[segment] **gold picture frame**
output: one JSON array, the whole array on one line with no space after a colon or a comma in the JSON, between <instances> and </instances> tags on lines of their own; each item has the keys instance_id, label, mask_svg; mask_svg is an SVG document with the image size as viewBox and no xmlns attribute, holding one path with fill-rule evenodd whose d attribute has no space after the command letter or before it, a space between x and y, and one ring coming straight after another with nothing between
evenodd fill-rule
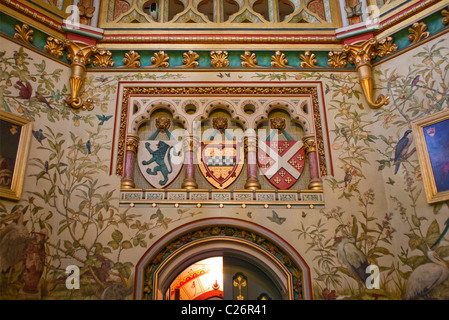
<instances>
[{"instance_id":1,"label":"gold picture frame","mask_svg":"<svg viewBox=\"0 0 449 320\"><path fill-rule=\"evenodd\" d=\"M427 117L412 122L412 129L414 137L419 160L424 187L428 203L435 203L449 200L449 110L439 112Z\"/></svg>"},{"instance_id":2,"label":"gold picture frame","mask_svg":"<svg viewBox=\"0 0 449 320\"><path fill-rule=\"evenodd\" d=\"M31 140L32 128L32 120L1 110L0 111L0 197L3 198L16 201L20 200L22 192L25 173Z\"/></svg>"}]
</instances>

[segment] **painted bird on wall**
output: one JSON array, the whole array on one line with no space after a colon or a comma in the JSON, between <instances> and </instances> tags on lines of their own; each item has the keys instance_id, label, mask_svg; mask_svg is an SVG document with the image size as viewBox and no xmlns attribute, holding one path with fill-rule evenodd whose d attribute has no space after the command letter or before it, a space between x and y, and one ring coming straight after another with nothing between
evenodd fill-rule
<instances>
[{"instance_id":1,"label":"painted bird on wall","mask_svg":"<svg viewBox=\"0 0 449 320\"><path fill-rule=\"evenodd\" d=\"M407 281L406 288L403 298L408 300L422 298L420 297L427 298L433 289L445 281L449 276L449 264L440 257L435 251L429 250L427 256L431 262L421 265L414 269Z\"/></svg>"},{"instance_id":2,"label":"painted bird on wall","mask_svg":"<svg viewBox=\"0 0 449 320\"><path fill-rule=\"evenodd\" d=\"M394 161L395 167L395 173L393 174L397 174L398 171L402 162L408 159L410 156L416 149L413 149L412 152L408 152L409 148L413 141L413 137L411 136L412 130L407 130L399 141L396 146L395 153Z\"/></svg>"},{"instance_id":3,"label":"painted bird on wall","mask_svg":"<svg viewBox=\"0 0 449 320\"><path fill-rule=\"evenodd\" d=\"M270 221L274 222L280 225L286 221L286 218L284 217L279 217L279 216L273 209L272 212L272 217L268 216L267 217Z\"/></svg>"},{"instance_id":4,"label":"painted bird on wall","mask_svg":"<svg viewBox=\"0 0 449 320\"><path fill-rule=\"evenodd\" d=\"M40 144L42 144L42 141L47 138L46 137L43 133L43 130L41 129L37 130L37 131L33 129L32 132L33 135Z\"/></svg>"},{"instance_id":5,"label":"painted bird on wall","mask_svg":"<svg viewBox=\"0 0 449 320\"><path fill-rule=\"evenodd\" d=\"M22 81L18 80L14 86L14 87L19 90L19 94L20 98L28 100L31 98L33 89L31 85L27 80L26 85L24 85Z\"/></svg>"},{"instance_id":6,"label":"painted bird on wall","mask_svg":"<svg viewBox=\"0 0 449 320\"><path fill-rule=\"evenodd\" d=\"M36 92L35 95L37 99L41 102L45 104L51 109L53 109L53 108L48 101L43 95L38 92Z\"/></svg>"},{"instance_id":7,"label":"painted bird on wall","mask_svg":"<svg viewBox=\"0 0 449 320\"><path fill-rule=\"evenodd\" d=\"M356 278L360 282L365 286L366 280L369 275L366 270L369 265L369 263L366 256L361 250L357 248L355 238L352 236L346 236L344 237L336 237L335 240L337 252L337 258L339 262L347 268L348 272ZM360 294L361 292L361 287L359 282Z\"/></svg>"}]
</instances>

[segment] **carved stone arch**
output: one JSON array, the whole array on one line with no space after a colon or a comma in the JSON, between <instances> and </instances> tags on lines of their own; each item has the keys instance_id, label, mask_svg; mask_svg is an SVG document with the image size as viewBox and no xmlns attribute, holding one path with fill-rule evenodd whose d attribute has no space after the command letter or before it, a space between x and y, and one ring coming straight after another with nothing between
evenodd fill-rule
<instances>
[{"instance_id":1,"label":"carved stone arch","mask_svg":"<svg viewBox=\"0 0 449 320\"><path fill-rule=\"evenodd\" d=\"M276 109L280 109L286 111L289 115L291 120L301 126L305 133L306 134L310 134L313 130L314 125L311 122L311 116L304 112L303 108L304 104L309 102L305 100L299 103L299 105L293 105L291 101L277 100L275 103L271 102L266 103L264 107L264 111L266 115L265 121L267 121L269 116L270 112Z\"/></svg>"},{"instance_id":2,"label":"carved stone arch","mask_svg":"<svg viewBox=\"0 0 449 320\"><path fill-rule=\"evenodd\" d=\"M134 300L162 300L171 282L180 271L196 261L218 255L230 255L243 257L263 270L271 277L283 294L284 299L293 300L313 299L312 293L310 269L306 262L294 248L280 236L262 226L255 223L233 218L218 217L201 219L181 226L167 233L147 250L136 265Z\"/></svg>"},{"instance_id":3,"label":"carved stone arch","mask_svg":"<svg viewBox=\"0 0 449 320\"><path fill-rule=\"evenodd\" d=\"M128 129L128 133L133 134L137 134L139 127L144 123L150 120L153 113L159 110L167 110L172 117L172 121L177 122L185 129L187 125L187 121L185 117L179 114L174 106L173 107L174 103L168 100L159 100L153 100L147 103L138 113L134 114L129 123Z\"/></svg>"},{"instance_id":4,"label":"carved stone arch","mask_svg":"<svg viewBox=\"0 0 449 320\"><path fill-rule=\"evenodd\" d=\"M226 111L230 116L231 121L241 126L245 131L248 127L248 121L244 115L240 113L238 108L233 102L221 99L217 100L208 101L206 106L202 114L198 115L194 120L195 121L205 122L213 112L220 109Z\"/></svg>"}]
</instances>

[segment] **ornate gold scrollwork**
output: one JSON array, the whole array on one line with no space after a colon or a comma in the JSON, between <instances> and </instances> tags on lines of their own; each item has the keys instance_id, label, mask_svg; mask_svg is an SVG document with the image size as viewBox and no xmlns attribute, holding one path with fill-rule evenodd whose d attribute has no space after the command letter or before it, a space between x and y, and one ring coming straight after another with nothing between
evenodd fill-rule
<instances>
[{"instance_id":1,"label":"ornate gold scrollwork","mask_svg":"<svg viewBox=\"0 0 449 320\"><path fill-rule=\"evenodd\" d=\"M47 37L47 45L44 46L44 50L51 55L59 59L62 58L63 54L64 45L63 41L56 38L51 37Z\"/></svg>"},{"instance_id":2,"label":"ornate gold scrollwork","mask_svg":"<svg viewBox=\"0 0 449 320\"><path fill-rule=\"evenodd\" d=\"M22 27L20 25L16 25L15 28L16 33L14 34L14 38L23 42L27 44L31 44L34 40L33 36L34 32L27 24L23 24Z\"/></svg>"},{"instance_id":3,"label":"ornate gold scrollwork","mask_svg":"<svg viewBox=\"0 0 449 320\"><path fill-rule=\"evenodd\" d=\"M168 54L163 51L158 51L160 52L154 53L154 57L151 58L151 61L153 65L150 67L157 68L164 68L169 67L169 58Z\"/></svg>"},{"instance_id":4,"label":"ornate gold scrollwork","mask_svg":"<svg viewBox=\"0 0 449 320\"><path fill-rule=\"evenodd\" d=\"M93 62L92 62L95 67L105 68L114 66L114 62L112 58L112 53L109 51L103 50L101 50L94 54L94 58Z\"/></svg>"},{"instance_id":5,"label":"ornate gold scrollwork","mask_svg":"<svg viewBox=\"0 0 449 320\"><path fill-rule=\"evenodd\" d=\"M347 66L347 53L342 51L330 51L328 55L329 59L328 61L328 65L332 68L343 68Z\"/></svg>"},{"instance_id":6,"label":"ornate gold scrollwork","mask_svg":"<svg viewBox=\"0 0 449 320\"><path fill-rule=\"evenodd\" d=\"M386 55L385 47L388 42L388 51L395 52L395 47L390 43L393 41L388 38L379 42L373 38L362 42L357 42L353 44L344 46L344 52L347 53L349 62L355 64L357 69L360 84L368 104L371 108L376 109L388 104L391 97L380 94L375 103L373 100L373 78L371 60L375 58L379 55L382 56Z\"/></svg>"},{"instance_id":7,"label":"ornate gold scrollwork","mask_svg":"<svg viewBox=\"0 0 449 320\"><path fill-rule=\"evenodd\" d=\"M140 67L141 63L140 62L140 55L136 52L132 50L132 51L129 52L125 54L125 58L123 60L125 67L133 68L137 68Z\"/></svg>"},{"instance_id":8,"label":"ornate gold scrollwork","mask_svg":"<svg viewBox=\"0 0 449 320\"><path fill-rule=\"evenodd\" d=\"M301 53L300 58L302 61L300 65L304 68L307 67L311 68L315 67L318 63L318 61L315 57L317 56L315 54L310 52L311 51L306 51L304 55L302 55Z\"/></svg>"},{"instance_id":9,"label":"ornate gold scrollwork","mask_svg":"<svg viewBox=\"0 0 449 320\"><path fill-rule=\"evenodd\" d=\"M187 53L183 53L183 58L184 56L183 63L183 67L188 68L194 68L198 67L199 63L197 60L199 59L199 55L191 50L190 49Z\"/></svg>"},{"instance_id":10,"label":"ornate gold scrollwork","mask_svg":"<svg viewBox=\"0 0 449 320\"><path fill-rule=\"evenodd\" d=\"M274 54L271 58L271 66L277 68L287 68L288 66L288 59L285 58L285 54L280 52L281 51L276 51L275 56Z\"/></svg>"},{"instance_id":11,"label":"ornate gold scrollwork","mask_svg":"<svg viewBox=\"0 0 449 320\"><path fill-rule=\"evenodd\" d=\"M223 51L219 50L221 51L213 51L209 54L212 58L211 62L211 66L216 68L227 67L229 66L228 53L227 51Z\"/></svg>"},{"instance_id":12,"label":"ornate gold scrollwork","mask_svg":"<svg viewBox=\"0 0 449 320\"><path fill-rule=\"evenodd\" d=\"M418 42L430 36L430 32L428 31L427 30L427 25L423 22L415 22L409 30L410 35L408 36L408 40L413 44Z\"/></svg>"},{"instance_id":13,"label":"ornate gold scrollwork","mask_svg":"<svg viewBox=\"0 0 449 320\"><path fill-rule=\"evenodd\" d=\"M442 21L443 24L447 26L448 24L449 26L449 10L446 9L443 9L441 13L444 17ZM449 9L449 7L447 8Z\"/></svg>"},{"instance_id":14,"label":"ornate gold scrollwork","mask_svg":"<svg viewBox=\"0 0 449 320\"><path fill-rule=\"evenodd\" d=\"M244 55L240 55L242 56L240 57L242 61L241 66L244 68L257 68L261 66L258 66L258 61L256 58L256 57L255 53L251 53L250 51L245 51Z\"/></svg>"},{"instance_id":15,"label":"ornate gold scrollwork","mask_svg":"<svg viewBox=\"0 0 449 320\"><path fill-rule=\"evenodd\" d=\"M84 82L86 70L86 66L90 63L92 55L98 52L98 47L79 42L72 41L70 40L65 40L64 45L67 52L67 57L71 64L71 69L72 71L70 79L71 95L65 100L71 108L76 110L80 109L85 110L93 110L93 103L92 99L87 99L85 102L81 97L81 92Z\"/></svg>"}]
</instances>

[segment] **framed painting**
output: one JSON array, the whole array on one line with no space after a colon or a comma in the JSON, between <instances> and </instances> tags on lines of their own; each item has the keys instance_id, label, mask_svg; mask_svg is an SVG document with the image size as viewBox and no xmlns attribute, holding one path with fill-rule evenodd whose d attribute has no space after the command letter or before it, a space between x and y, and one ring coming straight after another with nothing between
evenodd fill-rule
<instances>
[{"instance_id":1,"label":"framed painting","mask_svg":"<svg viewBox=\"0 0 449 320\"><path fill-rule=\"evenodd\" d=\"M32 129L32 120L1 110L0 111L0 197L12 200L19 200L21 196L31 139Z\"/></svg>"},{"instance_id":2,"label":"framed painting","mask_svg":"<svg viewBox=\"0 0 449 320\"><path fill-rule=\"evenodd\" d=\"M412 122L412 128L418 155L425 190L428 203L434 203L449 200L449 109Z\"/></svg>"}]
</instances>

